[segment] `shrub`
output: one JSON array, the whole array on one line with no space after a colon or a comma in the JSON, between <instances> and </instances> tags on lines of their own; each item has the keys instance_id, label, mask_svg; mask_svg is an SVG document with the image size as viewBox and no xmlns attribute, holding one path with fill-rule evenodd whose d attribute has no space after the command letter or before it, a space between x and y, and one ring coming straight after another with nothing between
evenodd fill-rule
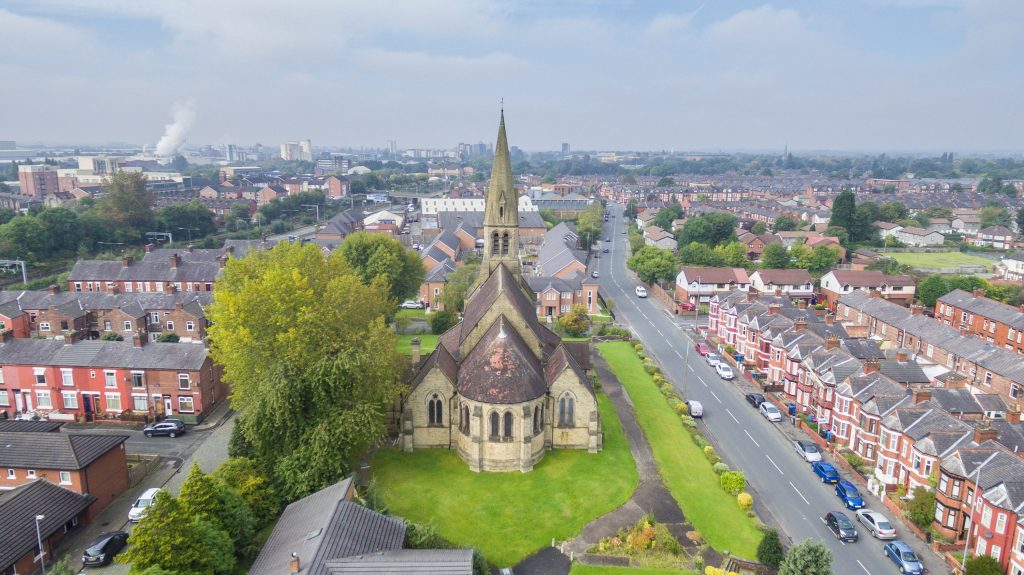
<instances>
[{"instance_id":1,"label":"shrub","mask_svg":"<svg viewBox=\"0 0 1024 575\"><path fill-rule=\"evenodd\" d=\"M913 498L907 504L907 512L909 517L918 527L925 528L931 525L935 512L935 493L923 487L916 487L913 492Z\"/></svg>"},{"instance_id":2,"label":"shrub","mask_svg":"<svg viewBox=\"0 0 1024 575\"><path fill-rule=\"evenodd\" d=\"M988 555L982 555L980 556L973 556L967 559L965 566L965 575L1001 575L1003 572L999 561Z\"/></svg>"},{"instance_id":3,"label":"shrub","mask_svg":"<svg viewBox=\"0 0 1024 575\"><path fill-rule=\"evenodd\" d=\"M730 471L723 473L720 477L720 484L723 490L733 495L737 495L741 493L745 487L745 477L742 471Z\"/></svg>"},{"instance_id":4,"label":"shrub","mask_svg":"<svg viewBox=\"0 0 1024 575\"><path fill-rule=\"evenodd\" d=\"M639 359L644 360L647 358L646 354L641 350L636 352Z\"/></svg>"},{"instance_id":5,"label":"shrub","mask_svg":"<svg viewBox=\"0 0 1024 575\"><path fill-rule=\"evenodd\" d=\"M694 570L699 573L703 572L705 565L705 561L702 555L696 555L693 560L693 564Z\"/></svg>"},{"instance_id":6,"label":"shrub","mask_svg":"<svg viewBox=\"0 0 1024 575\"><path fill-rule=\"evenodd\" d=\"M124 340L123 336L117 333L113 332L108 332L101 336L101 340L106 341L122 341Z\"/></svg>"},{"instance_id":7,"label":"shrub","mask_svg":"<svg viewBox=\"0 0 1024 575\"><path fill-rule=\"evenodd\" d=\"M731 345L727 345L725 348L725 353L730 356L731 356L735 355L736 351L734 347Z\"/></svg>"},{"instance_id":8,"label":"shrub","mask_svg":"<svg viewBox=\"0 0 1024 575\"><path fill-rule=\"evenodd\" d=\"M653 364L649 364L645 363L643 367L644 367L645 372L652 376L657 369Z\"/></svg>"},{"instance_id":9,"label":"shrub","mask_svg":"<svg viewBox=\"0 0 1024 575\"><path fill-rule=\"evenodd\" d=\"M777 569L784 558L785 552L778 535L777 531L773 529L769 529L765 534L760 543L757 550L757 558L760 563L772 568Z\"/></svg>"},{"instance_id":10,"label":"shrub","mask_svg":"<svg viewBox=\"0 0 1024 575\"><path fill-rule=\"evenodd\" d=\"M156 343L177 343L180 341L180 337L176 334L172 333L164 333L159 336Z\"/></svg>"},{"instance_id":11,"label":"shrub","mask_svg":"<svg viewBox=\"0 0 1024 575\"><path fill-rule=\"evenodd\" d=\"M633 346L636 352L642 352L644 348L642 344L637 340L632 340L631 343L633 343Z\"/></svg>"},{"instance_id":12,"label":"shrub","mask_svg":"<svg viewBox=\"0 0 1024 575\"><path fill-rule=\"evenodd\" d=\"M737 503L742 510L747 511L751 510L753 505L753 501L752 497L749 493L745 492L741 492L737 497Z\"/></svg>"},{"instance_id":13,"label":"shrub","mask_svg":"<svg viewBox=\"0 0 1024 575\"><path fill-rule=\"evenodd\" d=\"M703 449L710 445L707 439L698 433L693 433L692 438L694 442L699 448Z\"/></svg>"},{"instance_id":14,"label":"shrub","mask_svg":"<svg viewBox=\"0 0 1024 575\"><path fill-rule=\"evenodd\" d=\"M707 566L704 570L705 575L740 575L738 572L730 571L717 567Z\"/></svg>"},{"instance_id":15,"label":"shrub","mask_svg":"<svg viewBox=\"0 0 1024 575\"><path fill-rule=\"evenodd\" d=\"M847 451L843 455L848 464L856 470L862 473L867 464L868 463L864 460L856 453L851 451Z\"/></svg>"},{"instance_id":16,"label":"shrub","mask_svg":"<svg viewBox=\"0 0 1024 575\"><path fill-rule=\"evenodd\" d=\"M726 464L722 462L718 462L713 465L713 468L716 474L720 475L726 472L730 471L730 467Z\"/></svg>"},{"instance_id":17,"label":"shrub","mask_svg":"<svg viewBox=\"0 0 1024 575\"><path fill-rule=\"evenodd\" d=\"M712 446L708 445L703 448L703 450L705 455L709 462L713 464L720 462L720 458L717 453Z\"/></svg>"},{"instance_id":18,"label":"shrub","mask_svg":"<svg viewBox=\"0 0 1024 575\"><path fill-rule=\"evenodd\" d=\"M681 420L685 428L692 430L696 429L696 424L695 420L691 417L687 415L681 416Z\"/></svg>"},{"instance_id":19,"label":"shrub","mask_svg":"<svg viewBox=\"0 0 1024 575\"><path fill-rule=\"evenodd\" d=\"M443 310L431 314L429 322L433 333L436 334L440 334L445 332L457 323L457 316L455 312L451 310Z\"/></svg>"}]
</instances>

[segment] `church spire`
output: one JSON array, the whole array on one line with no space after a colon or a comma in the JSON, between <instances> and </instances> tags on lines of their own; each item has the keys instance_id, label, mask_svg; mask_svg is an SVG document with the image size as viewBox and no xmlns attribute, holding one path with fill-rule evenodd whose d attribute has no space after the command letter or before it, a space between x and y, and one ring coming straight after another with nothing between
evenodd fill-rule
<instances>
[{"instance_id":1,"label":"church spire","mask_svg":"<svg viewBox=\"0 0 1024 575\"><path fill-rule=\"evenodd\" d=\"M518 196L513 177L503 111L502 108L490 183L485 196L484 237L485 241L483 262L481 273L485 276L490 274L499 263L504 263L514 274L519 272L518 248L519 236Z\"/></svg>"}]
</instances>

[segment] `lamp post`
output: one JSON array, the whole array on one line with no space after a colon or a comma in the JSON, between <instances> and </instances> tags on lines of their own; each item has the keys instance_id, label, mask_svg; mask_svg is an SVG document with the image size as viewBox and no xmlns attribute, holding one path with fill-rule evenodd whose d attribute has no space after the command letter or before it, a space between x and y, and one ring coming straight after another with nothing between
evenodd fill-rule
<instances>
[{"instance_id":1,"label":"lamp post","mask_svg":"<svg viewBox=\"0 0 1024 575\"><path fill-rule=\"evenodd\" d=\"M971 534L974 523L974 509L982 494L983 489L981 485L981 473L985 465L997 455L994 453L980 465L976 473L976 478L975 483L976 487L974 497L970 505L970 511L968 529L965 539L963 555L961 563L961 572L965 572Z\"/></svg>"},{"instance_id":2,"label":"lamp post","mask_svg":"<svg viewBox=\"0 0 1024 575\"><path fill-rule=\"evenodd\" d=\"M41 566L41 571L42 575L45 575L45 551L43 547L41 536L40 523L41 520L45 519L45 515L40 514L35 516L35 523L37 534L37 541L40 551L39 558Z\"/></svg>"}]
</instances>

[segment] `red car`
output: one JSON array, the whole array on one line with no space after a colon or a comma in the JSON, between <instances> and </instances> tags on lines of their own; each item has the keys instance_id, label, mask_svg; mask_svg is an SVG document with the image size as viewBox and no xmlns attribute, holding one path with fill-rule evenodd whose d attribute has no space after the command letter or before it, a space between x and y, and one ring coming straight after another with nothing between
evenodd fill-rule
<instances>
[{"instance_id":1,"label":"red car","mask_svg":"<svg viewBox=\"0 0 1024 575\"><path fill-rule=\"evenodd\" d=\"M693 303L689 302L681 302L683 303L679 303L679 307L681 310L688 311L693 311L697 308L696 307Z\"/></svg>"},{"instance_id":2,"label":"red car","mask_svg":"<svg viewBox=\"0 0 1024 575\"><path fill-rule=\"evenodd\" d=\"M708 344L701 342L695 344L695 349L702 357L713 351L711 347Z\"/></svg>"}]
</instances>

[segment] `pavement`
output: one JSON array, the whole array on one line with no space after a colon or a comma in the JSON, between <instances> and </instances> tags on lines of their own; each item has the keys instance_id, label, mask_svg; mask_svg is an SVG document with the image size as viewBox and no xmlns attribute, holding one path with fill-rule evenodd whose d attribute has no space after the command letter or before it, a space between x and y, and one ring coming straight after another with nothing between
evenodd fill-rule
<instances>
[{"instance_id":1,"label":"pavement","mask_svg":"<svg viewBox=\"0 0 1024 575\"><path fill-rule=\"evenodd\" d=\"M757 389L745 380L723 382L692 348L697 336L657 298L637 298L633 289L640 283L624 264L628 254L627 236L618 227L625 224L621 205L611 205L615 229L607 234L613 239L611 252L599 260L600 288L604 297L613 301L616 320L626 324L645 345L645 351L659 362L666 377L684 397L700 401L705 406L705 415L699 426L730 467L744 471L755 501L755 509L765 523L775 526L791 541L821 539L833 553L833 569L835 573L879 575L896 572L896 567L884 555L881 542L872 539L860 528L861 541L849 544L839 542L824 525L822 517L829 511L842 509L830 486L822 485L793 447L790 433L796 432L789 423L770 423L744 400L743 395ZM946 572L941 559L923 542L903 528L898 535L914 548L932 574ZM864 489L862 494L870 507L891 516L882 503Z\"/></svg>"}]
</instances>

